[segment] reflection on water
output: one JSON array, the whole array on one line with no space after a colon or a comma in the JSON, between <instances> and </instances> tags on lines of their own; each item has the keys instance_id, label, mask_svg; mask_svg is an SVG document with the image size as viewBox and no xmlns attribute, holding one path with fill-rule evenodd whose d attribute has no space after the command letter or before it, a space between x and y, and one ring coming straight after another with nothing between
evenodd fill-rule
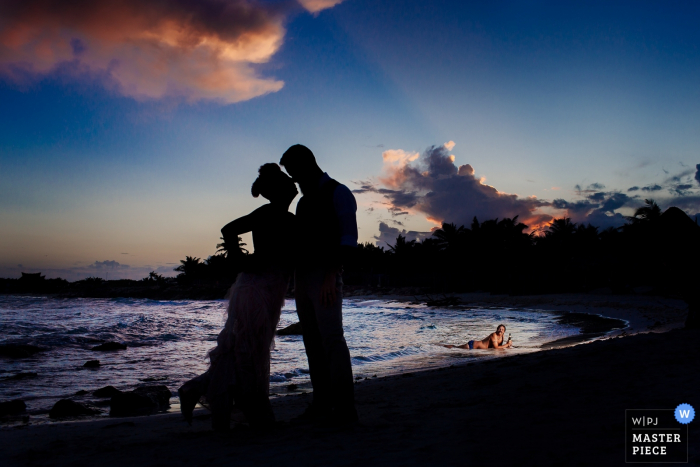
<instances>
[{"instance_id":1,"label":"reflection on water","mask_svg":"<svg viewBox=\"0 0 700 467\"><path fill-rule=\"evenodd\" d=\"M222 301L165 301L126 299L66 299L2 296L0 300L0 341L29 343L50 347L49 351L24 359L13 360L0 358L0 401L23 398L31 411L49 409L58 398L73 396L79 390L92 390L108 385L127 390L141 383L166 384L173 392L186 380L206 370L206 352L215 345L216 336L224 324L226 303ZM545 312L504 309L435 309L420 305L380 300L346 300L344 306L344 326L356 377L380 376L396 372L447 365L473 359L493 358L500 355L535 351L544 343L578 334L578 326L557 322L557 315ZM289 383L308 388L308 369L301 336L279 336L272 357L271 393L286 393ZM474 351L446 349L440 344L462 344L471 339L480 339L493 332L499 323L504 323L512 335L516 348L505 351ZM102 341L125 342L129 347L126 351L94 352L88 349ZM286 300L279 327L284 327L297 321L293 300ZM83 364L90 359L100 359L100 369L83 369ZM20 372L35 372L37 377L18 380L9 378Z\"/></svg>"}]
</instances>

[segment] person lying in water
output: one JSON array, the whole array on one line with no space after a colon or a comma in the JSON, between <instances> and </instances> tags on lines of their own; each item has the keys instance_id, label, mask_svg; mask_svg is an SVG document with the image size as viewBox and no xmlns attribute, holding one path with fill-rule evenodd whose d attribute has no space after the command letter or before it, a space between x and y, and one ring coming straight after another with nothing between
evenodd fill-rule
<instances>
[{"instance_id":1,"label":"person lying in water","mask_svg":"<svg viewBox=\"0 0 700 467\"><path fill-rule=\"evenodd\" d=\"M450 345L444 345L448 348L475 349L503 349L512 347L512 340L510 340L504 344L503 342L506 329L505 325L501 324L497 328L496 332L492 333L484 339L479 341L470 340L468 343L458 346Z\"/></svg>"}]
</instances>

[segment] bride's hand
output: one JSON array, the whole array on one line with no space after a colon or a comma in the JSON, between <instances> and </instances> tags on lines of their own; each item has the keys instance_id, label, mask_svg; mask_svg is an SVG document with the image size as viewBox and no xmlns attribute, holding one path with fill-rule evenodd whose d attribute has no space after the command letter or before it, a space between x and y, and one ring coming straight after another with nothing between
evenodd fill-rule
<instances>
[{"instance_id":1,"label":"bride's hand","mask_svg":"<svg viewBox=\"0 0 700 467\"><path fill-rule=\"evenodd\" d=\"M326 272L323 284L321 288L321 302L323 306L328 306L332 305L335 301L337 297L336 286L336 276L337 272L334 270Z\"/></svg>"}]
</instances>

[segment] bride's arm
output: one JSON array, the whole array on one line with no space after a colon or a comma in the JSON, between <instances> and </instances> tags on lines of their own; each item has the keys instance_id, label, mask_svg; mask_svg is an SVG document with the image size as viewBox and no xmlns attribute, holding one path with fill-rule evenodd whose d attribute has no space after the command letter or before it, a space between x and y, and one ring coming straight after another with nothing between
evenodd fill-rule
<instances>
[{"instance_id":1,"label":"bride's arm","mask_svg":"<svg viewBox=\"0 0 700 467\"><path fill-rule=\"evenodd\" d=\"M225 225L221 230L224 239L235 238L244 233L250 232L253 228L254 224L254 217L255 211L252 213L241 217Z\"/></svg>"}]
</instances>

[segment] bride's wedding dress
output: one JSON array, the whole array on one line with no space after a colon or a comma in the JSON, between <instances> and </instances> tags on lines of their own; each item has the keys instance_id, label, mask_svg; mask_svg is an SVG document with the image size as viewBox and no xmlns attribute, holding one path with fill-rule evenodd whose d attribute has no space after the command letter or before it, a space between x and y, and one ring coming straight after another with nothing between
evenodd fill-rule
<instances>
[{"instance_id":1,"label":"bride's wedding dress","mask_svg":"<svg viewBox=\"0 0 700 467\"><path fill-rule=\"evenodd\" d=\"M209 352L210 366L207 372L185 383L178 391L181 403L181 411L190 424L194 407L200 401L212 410L212 425L215 430L225 430L229 427L232 402L242 411L252 426L267 426L275 421L269 399L270 356L274 343L274 339L291 273L289 257L291 238L285 238L294 222L292 214L268 204L248 215L231 223L235 234L252 230L256 250L251 266L239 274L228 295L227 321L217 338L217 346Z\"/></svg>"}]
</instances>

